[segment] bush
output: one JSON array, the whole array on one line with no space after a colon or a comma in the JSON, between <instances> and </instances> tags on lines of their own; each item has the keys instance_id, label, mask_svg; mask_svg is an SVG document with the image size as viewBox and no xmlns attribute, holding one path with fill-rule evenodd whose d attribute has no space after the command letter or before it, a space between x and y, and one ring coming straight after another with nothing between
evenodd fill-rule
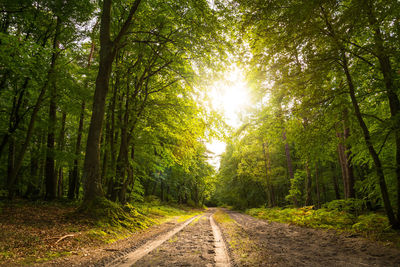
<instances>
[{"instance_id":1,"label":"bush","mask_svg":"<svg viewBox=\"0 0 400 267\"><path fill-rule=\"evenodd\" d=\"M301 208L255 208L247 210L246 213L254 217L284 223L290 223L305 227L331 229L342 230L359 233L368 236L379 234L386 232L390 232L391 230L388 220L384 215L376 213L364 214L357 216L355 214L365 209L364 203L353 200L345 200L341 201L335 201L326 204L326 207L314 211L313 206L309 206Z\"/></svg>"},{"instance_id":2,"label":"bush","mask_svg":"<svg viewBox=\"0 0 400 267\"><path fill-rule=\"evenodd\" d=\"M385 232L391 230L390 225L388 220L386 216L380 214L372 213L371 214L367 214L358 216L357 220L358 222L353 225L351 228L357 232L365 232L369 234L375 234Z\"/></svg>"},{"instance_id":3,"label":"bush","mask_svg":"<svg viewBox=\"0 0 400 267\"><path fill-rule=\"evenodd\" d=\"M366 204L364 200L349 198L350 199L346 199L334 200L323 205L323 209L324 208L330 211L341 211L353 214L353 215L357 216L363 212L366 211Z\"/></svg>"},{"instance_id":4,"label":"bush","mask_svg":"<svg viewBox=\"0 0 400 267\"><path fill-rule=\"evenodd\" d=\"M145 202L150 204L153 205L160 205L161 201L157 196L153 195L148 195L150 196L146 196L144 199Z\"/></svg>"}]
</instances>

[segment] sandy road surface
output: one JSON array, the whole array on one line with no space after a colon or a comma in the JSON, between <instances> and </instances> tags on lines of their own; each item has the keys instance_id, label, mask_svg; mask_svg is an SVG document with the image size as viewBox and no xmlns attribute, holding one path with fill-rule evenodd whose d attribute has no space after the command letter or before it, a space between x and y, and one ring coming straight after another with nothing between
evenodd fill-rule
<instances>
[{"instance_id":1,"label":"sandy road surface","mask_svg":"<svg viewBox=\"0 0 400 267\"><path fill-rule=\"evenodd\" d=\"M137 261L133 266L229 266L229 261L227 253L224 254L223 247L220 246L223 241L218 234L219 231L217 227L210 217L211 217L213 210L209 210L203 215L197 218L175 235L169 239L146 256ZM214 223L214 228L212 227Z\"/></svg>"}]
</instances>

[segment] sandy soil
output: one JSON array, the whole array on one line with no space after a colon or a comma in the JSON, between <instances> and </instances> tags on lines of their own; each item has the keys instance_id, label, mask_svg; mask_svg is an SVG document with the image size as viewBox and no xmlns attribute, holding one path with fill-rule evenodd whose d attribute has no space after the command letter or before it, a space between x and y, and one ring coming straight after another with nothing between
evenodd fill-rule
<instances>
[{"instance_id":1,"label":"sandy soil","mask_svg":"<svg viewBox=\"0 0 400 267\"><path fill-rule=\"evenodd\" d=\"M256 245L258 253L257 257L258 259L256 264L252 263L251 266L350 266L400 266L400 250L390 247L386 247L381 244L367 240L363 238L349 235L339 234L332 231L304 228L286 224L271 222L254 218L250 216L231 211L226 211L229 215ZM228 231L221 224L224 235ZM236 266L247 265L236 262ZM231 253L235 250L230 249Z\"/></svg>"}]
</instances>

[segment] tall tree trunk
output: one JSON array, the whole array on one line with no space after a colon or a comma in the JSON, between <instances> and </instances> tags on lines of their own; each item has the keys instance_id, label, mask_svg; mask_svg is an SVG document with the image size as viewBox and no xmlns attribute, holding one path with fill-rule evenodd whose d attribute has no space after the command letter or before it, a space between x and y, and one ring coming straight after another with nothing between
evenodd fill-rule
<instances>
[{"instance_id":1,"label":"tall tree trunk","mask_svg":"<svg viewBox=\"0 0 400 267\"><path fill-rule=\"evenodd\" d=\"M81 145L84 119L86 104L85 100L83 98L81 105L81 109L80 113L78 130L77 134L77 138L75 146L75 158L73 164L73 169L71 174L69 177L69 181L68 198L70 199L79 198L79 160L81 152ZM87 62L87 68L89 69L91 65L93 57L95 47L95 43L92 36L91 46ZM98 24L98 20L93 28L92 34L93 34ZM87 82L85 86L87 88Z\"/></svg>"},{"instance_id":2,"label":"tall tree trunk","mask_svg":"<svg viewBox=\"0 0 400 267\"><path fill-rule=\"evenodd\" d=\"M37 183L36 181L38 177L38 170L39 163L38 152L36 151L31 151L30 156L30 178L25 195L25 197L30 198L36 198L39 196L38 192ZM39 150L40 148L41 142L40 144L41 137L39 137Z\"/></svg>"},{"instance_id":3,"label":"tall tree trunk","mask_svg":"<svg viewBox=\"0 0 400 267\"><path fill-rule=\"evenodd\" d=\"M294 173L293 169L292 160L290 154L290 150L288 142L285 140L287 140L286 135L286 131L284 130L282 134L284 143L285 143L285 152L287 163L288 173L289 175L289 179L293 179L294 177Z\"/></svg>"},{"instance_id":4,"label":"tall tree trunk","mask_svg":"<svg viewBox=\"0 0 400 267\"><path fill-rule=\"evenodd\" d=\"M389 106L391 114L391 118L393 121L393 125L395 129L394 133L395 139L395 145L396 157L395 166L397 182L397 221L400 222L400 128L400 101L397 93L398 89L395 84L395 77L399 78L395 71L393 71L389 55L385 46L380 27L381 26L377 20L374 13L373 8L373 3L369 0L365 0L365 6L367 9L367 14L369 21L370 25L374 31L375 54L379 61L381 72L384 78L384 82L386 89L386 94L389 102Z\"/></svg>"},{"instance_id":5,"label":"tall tree trunk","mask_svg":"<svg viewBox=\"0 0 400 267\"><path fill-rule=\"evenodd\" d=\"M86 152L83 171L84 187L84 201L89 202L103 195L100 172L100 140L104 115L105 103L108 90L110 74L115 53L114 45L110 38L111 10L112 0L104 0L102 10L100 30L100 57L99 68L96 80L96 85L92 109L92 113L87 141Z\"/></svg>"},{"instance_id":6,"label":"tall tree trunk","mask_svg":"<svg viewBox=\"0 0 400 267\"><path fill-rule=\"evenodd\" d=\"M320 188L319 183L319 173L318 162L316 162L315 165L315 186L317 202L317 208L320 208L321 206Z\"/></svg>"},{"instance_id":7,"label":"tall tree trunk","mask_svg":"<svg viewBox=\"0 0 400 267\"><path fill-rule=\"evenodd\" d=\"M347 198L355 198L355 193L354 186L355 182L353 166L351 160L351 147L348 143L347 141L350 136L350 130L348 120L348 113L347 109L345 109L343 117L343 126L344 149L344 160L346 173L347 183L347 193L346 191Z\"/></svg>"},{"instance_id":8,"label":"tall tree trunk","mask_svg":"<svg viewBox=\"0 0 400 267\"><path fill-rule=\"evenodd\" d=\"M292 160L290 154L289 144L288 144L286 136L286 131L284 130L282 134L284 143L285 143L285 152L287 164L288 171L289 177L287 178L292 179L294 178L294 173L293 169ZM293 201L295 206L297 207L298 205L298 200L293 195Z\"/></svg>"},{"instance_id":9,"label":"tall tree trunk","mask_svg":"<svg viewBox=\"0 0 400 267\"><path fill-rule=\"evenodd\" d=\"M62 151L64 150L65 142L65 130L66 118L66 114L64 111L62 114L61 124L61 128L59 136L58 145L58 151ZM63 167L61 163L59 161L57 165L58 173L58 180L57 195L60 199L63 195L64 182L63 175Z\"/></svg>"},{"instance_id":10,"label":"tall tree trunk","mask_svg":"<svg viewBox=\"0 0 400 267\"><path fill-rule=\"evenodd\" d=\"M341 169L342 175L343 184L344 198L347 199L348 197L348 187L349 189L348 179L347 175L348 175L347 167L347 163L345 155L345 149L343 141L343 134L338 132L337 135L338 139L339 137L338 149L337 147L338 153L339 161Z\"/></svg>"},{"instance_id":11,"label":"tall tree trunk","mask_svg":"<svg viewBox=\"0 0 400 267\"><path fill-rule=\"evenodd\" d=\"M375 167L378 180L380 187L382 198L387 216L391 225L395 229L400 228L399 222L395 218L393 210L389 197L386 183L381 161L372 143L370 133L366 124L365 123L361 113L355 93L355 89L351 75L348 67L348 63L346 55L344 49L341 50L342 61L342 65L347 81L350 95L352 103L354 108L355 114L363 133L365 142L369 152L373 160Z\"/></svg>"},{"instance_id":12,"label":"tall tree trunk","mask_svg":"<svg viewBox=\"0 0 400 267\"><path fill-rule=\"evenodd\" d=\"M126 191L129 197L128 196L128 201L129 201L132 190L133 191L135 183L134 170L132 164L129 164L128 171L128 179L129 183L127 186L127 191ZM133 162L135 158L135 148L134 144L131 144L131 161ZM128 187L129 186L131 187Z\"/></svg>"},{"instance_id":13,"label":"tall tree trunk","mask_svg":"<svg viewBox=\"0 0 400 267\"><path fill-rule=\"evenodd\" d=\"M79 195L77 193L79 189L78 183L79 181L79 159L81 152L81 142L82 138L83 128L85 109L85 102L83 99L81 106L80 116L76 142L75 147L75 157L73 163L73 169L69 181L68 198L72 200Z\"/></svg>"},{"instance_id":14,"label":"tall tree trunk","mask_svg":"<svg viewBox=\"0 0 400 267\"><path fill-rule=\"evenodd\" d=\"M83 173L85 182L84 189L84 202L89 202L93 201L98 197L102 197L103 195L100 172L100 139L104 117L106 97L108 90L113 61L115 57L116 51L122 39L126 34L130 27L133 16L137 10L141 0L135 0L129 12L128 17L115 39L111 41L110 33L111 19L111 14L112 0L104 0L103 2L100 29L100 58L98 74L97 74L92 113L87 142Z\"/></svg>"},{"instance_id":15,"label":"tall tree trunk","mask_svg":"<svg viewBox=\"0 0 400 267\"><path fill-rule=\"evenodd\" d=\"M49 111L48 122L47 145L46 158L46 169L45 173L46 189L45 200L52 200L56 198L57 186L57 177L55 167L55 140L56 118L56 109L57 111L56 100L57 95L56 88L56 84L53 78L50 87L51 88L50 97Z\"/></svg>"},{"instance_id":16,"label":"tall tree trunk","mask_svg":"<svg viewBox=\"0 0 400 267\"><path fill-rule=\"evenodd\" d=\"M13 98L13 104L10 116L9 122L9 126L6 133L3 136L2 141L0 144L0 158L1 158L3 151L3 150L8 142L9 139L14 133L18 128L19 124L23 121L23 115L21 118L20 114L20 110L22 106L23 107L27 105L27 101L26 98L24 98L26 90L28 86L30 78L25 78L25 80L19 92L16 92Z\"/></svg>"},{"instance_id":17,"label":"tall tree trunk","mask_svg":"<svg viewBox=\"0 0 400 267\"><path fill-rule=\"evenodd\" d=\"M336 174L336 169L335 164L332 164L332 182L334 187L335 195L335 199L340 199L339 185L338 184L337 178L335 172Z\"/></svg>"},{"instance_id":18,"label":"tall tree trunk","mask_svg":"<svg viewBox=\"0 0 400 267\"><path fill-rule=\"evenodd\" d=\"M161 201L164 202L164 183L163 179L161 180L160 197Z\"/></svg>"},{"instance_id":19,"label":"tall tree trunk","mask_svg":"<svg viewBox=\"0 0 400 267\"><path fill-rule=\"evenodd\" d=\"M116 72L115 79L113 91L113 95L111 101L110 109L111 115L111 121L109 137L110 141L109 140L110 147L111 161L110 166L112 174L116 174L116 157L115 144L115 140L118 140L118 131L116 134L115 129L115 113L117 101L117 97L119 89L120 72ZM114 191L114 187L115 177L111 176L109 179L107 189L107 197L111 199L115 198L113 191ZM118 62L115 63L118 64Z\"/></svg>"},{"instance_id":20,"label":"tall tree trunk","mask_svg":"<svg viewBox=\"0 0 400 267\"><path fill-rule=\"evenodd\" d=\"M309 167L309 161L307 158L306 165L306 196L305 205L308 206L312 205L312 180L311 173Z\"/></svg>"},{"instance_id":21,"label":"tall tree trunk","mask_svg":"<svg viewBox=\"0 0 400 267\"><path fill-rule=\"evenodd\" d=\"M8 181L7 179L8 184L10 182L9 180L10 178L15 165L15 141L14 137L11 137L8 145L8 162L7 169L8 177L7 175ZM14 182L17 183L17 181Z\"/></svg>"}]
</instances>

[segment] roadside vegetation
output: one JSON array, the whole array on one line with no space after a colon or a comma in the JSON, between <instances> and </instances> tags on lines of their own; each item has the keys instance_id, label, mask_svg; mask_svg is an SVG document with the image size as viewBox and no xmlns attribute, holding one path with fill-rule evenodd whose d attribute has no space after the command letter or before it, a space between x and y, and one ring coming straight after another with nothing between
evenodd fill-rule
<instances>
[{"instance_id":1,"label":"roadside vegetation","mask_svg":"<svg viewBox=\"0 0 400 267\"><path fill-rule=\"evenodd\" d=\"M362 202L354 199L337 200L324 204L322 208L316 209L312 206L307 206L299 208L264 208L266 207L246 209L246 213L254 217L282 223L287 223L305 227L320 229L330 229L347 234L358 235L374 240L380 241L386 244L394 245L400 249L400 237L397 231L392 229L387 218L384 213L380 213L368 211L362 204Z\"/></svg>"}]
</instances>

